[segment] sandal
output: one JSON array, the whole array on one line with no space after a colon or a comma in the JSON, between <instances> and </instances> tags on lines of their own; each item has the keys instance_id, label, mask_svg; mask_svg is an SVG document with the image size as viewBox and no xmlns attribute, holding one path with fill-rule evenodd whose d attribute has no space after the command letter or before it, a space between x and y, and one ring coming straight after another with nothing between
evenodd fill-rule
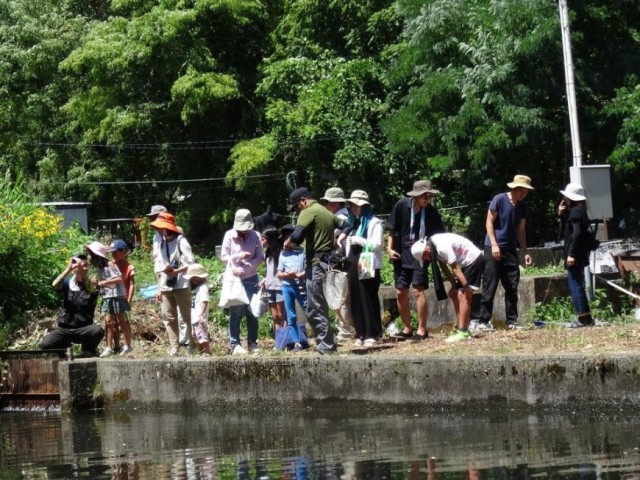
<instances>
[{"instance_id":1,"label":"sandal","mask_svg":"<svg viewBox=\"0 0 640 480\"><path fill-rule=\"evenodd\" d=\"M405 340L410 339L414 337L414 332L413 330L407 333L403 332L402 331L392 336L395 338Z\"/></svg>"}]
</instances>

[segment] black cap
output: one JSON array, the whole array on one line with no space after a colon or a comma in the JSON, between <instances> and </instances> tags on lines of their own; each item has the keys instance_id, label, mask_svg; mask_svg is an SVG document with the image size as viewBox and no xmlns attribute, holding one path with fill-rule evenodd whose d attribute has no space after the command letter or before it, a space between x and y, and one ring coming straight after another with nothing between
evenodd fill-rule
<instances>
[{"instance_id":1,"label":"black cap","mask_svg":"<svg viewBox=\"0 0 640 480\"><path fill-rule=\"evenodd\" d=\"M311 197L311 194L307 188L308 187L299 187L292 192L289 197L290 204L288 208L289 212L293 211L300 200L306 198Z\"/></svg>"}]
</instances>

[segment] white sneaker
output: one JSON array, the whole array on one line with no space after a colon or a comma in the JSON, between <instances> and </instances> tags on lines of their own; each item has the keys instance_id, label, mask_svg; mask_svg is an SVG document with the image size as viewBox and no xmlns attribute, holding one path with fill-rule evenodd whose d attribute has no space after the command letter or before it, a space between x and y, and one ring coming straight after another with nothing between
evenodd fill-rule
<instances>
[{"instance_id":1,"label":"white sneaker","mask_svg":"<svg viewBox=\"0 0 640 480\"><path fill-rule=\"evenodd\" d=\"M249 345L248 348L249 353L254 354L255 354L259 353L259 349L260 350L257 344L258 343L253 343Z\"/></svg>"},{"instance_id":2,"label":"white sneaker","mask_svg":"<svg viewBox=\"0 0 640 480\"><path fill-rule=\"evenodd\" d=\"M120 352L119 355L123 356L128 354L132 352L134 347L125 345Z\"/></svg>"},{"instance_id":3,"label":"white sneaker","mask_svg":"<svg viewBox=\"0 0 640 480\"><path fill-rule=\"evenodd\" d=\"M491 321L485 323L476 319L472 319L469 324L468 330L472 332L491 332L496 331Z\"/></svg>"},{"instance_id":4,"label":"white sneaker","mask_svg":"<svg viewBox=\"0 0 640 480\"><path fill-rule=\"evenodd\" d=\"M232 355L243 355L247 353L247 350L242 347L242 346L238 344L233 348Z\"/></svg>"},{"instance_id":5,"label":"white sneaker","mask_svg":"<svg viewBox=\"0 0 640 480\"><path fill-rule=\"evenodd\" d=\"M108 347L100 354L100 358L107 358L113 356L115 353L113 349L109 347Z\"/></svg>"},{"instance_id":6,"label":"white sneaker","mask_svg":"<svg viewBox=\"0 0 640 480\"><path fill-rule=\"evenodd\" d=\"M363 346L363 342L361 338L357 338L354 342L354 347L361 347Z\"/></svg>"},{"instance_id":7,"label":"white sneaker","mask_svg":"<svg viewBox=\"0 0 640 480\"><path fill-rule=\"evenodd\" d=\"M376 345L377 344L377 340L374 338L366 338L363 343L365 347L371 347Z\"/></svg>"}]
</instances>

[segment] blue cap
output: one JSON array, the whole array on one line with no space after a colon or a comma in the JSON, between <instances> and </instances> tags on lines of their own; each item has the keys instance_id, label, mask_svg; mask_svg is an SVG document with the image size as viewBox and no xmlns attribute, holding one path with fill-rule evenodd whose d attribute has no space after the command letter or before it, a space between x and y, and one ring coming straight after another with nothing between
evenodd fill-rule
<instances>
[{"instance_id":1,"label":"blue cap","mask_svg":"<svg viewBox=\"0 0 640 480\"><path fill-rule=\"evenodd\" d=\"M128 248L127 244L123 240L119 239L113 241L110 245L109 252L113 252L119 250L128 250Z\"/></svg>"}]
</instances>

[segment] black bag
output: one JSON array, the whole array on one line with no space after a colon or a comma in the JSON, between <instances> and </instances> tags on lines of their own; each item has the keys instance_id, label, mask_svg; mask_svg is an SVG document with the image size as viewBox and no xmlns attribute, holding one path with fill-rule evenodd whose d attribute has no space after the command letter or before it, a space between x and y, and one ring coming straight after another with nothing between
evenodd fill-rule
<instances>
[{"instance_id":1,"label":"black bag","mask_svg":"<svg viewBox=\"0 0 640 480\"><path fill-rule=\"evenodd\" d=\"M593 251L598 249L600 245L600 241L596 238L596 231L591 229L590 225L586 231L586 241L587 247L589 251Z\"/></svg>"}]
</instances>

